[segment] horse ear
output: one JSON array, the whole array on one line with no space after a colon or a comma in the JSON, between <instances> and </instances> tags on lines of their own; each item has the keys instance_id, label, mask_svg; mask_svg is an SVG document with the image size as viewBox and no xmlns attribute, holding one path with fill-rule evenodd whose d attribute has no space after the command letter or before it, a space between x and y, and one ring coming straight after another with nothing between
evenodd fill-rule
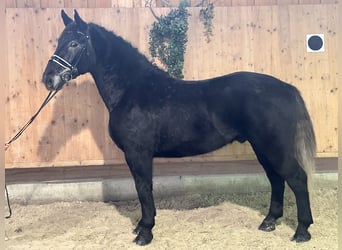
<instances>
[{"instance_id":1,"label":"horse ear","mask_svg":"<svg viewBox=\"0 0 342 250\"><path fill-rule=\"evenodd\" d=\"M78 26L80 30L81 31L85 32L87 30L87 26L88 27L86 22L82 20L77 11L75 9L74 13L74 17L75 21Z\"/></svg>"},{"instance_id":2,"label":"horse ear","mask_svg":"<svg viewBox=\"0 0 342 250\"><path fill-rule=\"evenodd\" d=\"M73 20L66 14L64 10L61 10L61 16L66 27L69 23L73 22Z\"/></svg>"}]
</instances>

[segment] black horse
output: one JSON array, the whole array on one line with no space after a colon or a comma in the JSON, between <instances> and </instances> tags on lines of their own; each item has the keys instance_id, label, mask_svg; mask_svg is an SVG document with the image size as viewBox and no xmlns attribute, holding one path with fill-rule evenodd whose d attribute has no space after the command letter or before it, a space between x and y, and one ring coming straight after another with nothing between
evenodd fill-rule
<instances>
[{"instance_id":1,"label":"black horse","mask_svg":"<svg viewBox=\"0 0 342 250\"><path fill-rule=\"evenodd\" d=\"M111 138L124 153L126 161L134 178L136 188L141 205L142 217L134 231L137 235L134 241L141 246L151 242L156 213L152 191L152 165L154 157L181 157L207 153L234 141L249 141L255 152L269 179L272 189L270 206L268 214L259 227L263 231L271 231L275 229L276 220L283 215L283 201L285 180L296 196L298 224L293 240L301 242L310 240L311 236L307 229L313 222L310 205L308 187L308 178L313 167L316 148L313 126L301 95L296 88L271 76L249 72L239 72L211 79L199 81L186 81L176 80L149 62L147 58L120 37L93 23L83 22L76 10L73 21L63 10L61 16L66 26L59 39L56 51L47 64L43 77L43 82L48 90L59 90L68 81L88 72L92 75L102 98L110 114L109 127Z\"/></svg>"}]
</instances>

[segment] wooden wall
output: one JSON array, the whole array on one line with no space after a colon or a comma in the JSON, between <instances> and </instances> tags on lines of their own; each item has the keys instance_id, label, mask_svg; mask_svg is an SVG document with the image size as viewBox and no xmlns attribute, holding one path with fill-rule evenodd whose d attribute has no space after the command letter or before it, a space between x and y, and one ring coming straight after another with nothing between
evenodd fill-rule
<instances>
[{"instance_id":1,"label":"wooden wall","mask_svg":"<svg viewBox=\"0 0 342 250\"><path fill-rule=\"evenodd\" d=\"M181 0L5 0L7 8L76 8L103 8L124 7L133 8L146 7L147 3L149 3L154 7L168 7L168 3L172 6L177 6ZM272 5L307 4L337 4L339 0L210 0L217 7L240 6L247 6ZM189 6L195 7L202 0L188 0Z\"/></svg>"},{"instance_id":2,"label":"wooden wall","mask_svg":"<svg viewBox=\"0 0 342 250\"><path fill-rule=\"evenodd\" d=\"M186 79L202 79L241 70L247 70L268 73L292 83L300 89L306 102L314 123L318 145L318 156L337 156L337 83L338 65L336 56L337 46L337 4L301 5L281 5L215 7L214 34L211 43L207 43L199 19L199 8L189 8L190 13L188 37L189 41L186 53L184 74ZM6 167L29 167L85 165L123 163L122 154L110 140L107 130L108 115L90 76L85 75L69 83L42 112L32 126L6 151ZM9 80L5 87L6 95L6 138L12 136L35 112L47 94L45 87L41 83L42 72L56 45L56 40L63 28L60 16L60 7L69 7L68 3L83 2L88 4L92 1L7 1L6 20L7 24ZM148 32L154 20L149 8L82 8L78 11L85 20L96 22L117 33L129 41L148 57ZM201 161L243 159L252 159L254 155L249 144L235 143L218 151L203 156L178 159L172 161ZM324 33L326 46L325 53L307 53L305 44L307 33ZM18 8L25 2L24 7L35 3L39 4L57 2L62 5L55 8ZM169 8L155 8L155 12L160 14L169 12ZM112 3L116 1L94 1L97 3ZM70 15L74 9L68 8L66 10ZM170 161L167 159L158 159L158 161ZM290 1L298 3L303 1Z\"/></svg>"}]
</instances>

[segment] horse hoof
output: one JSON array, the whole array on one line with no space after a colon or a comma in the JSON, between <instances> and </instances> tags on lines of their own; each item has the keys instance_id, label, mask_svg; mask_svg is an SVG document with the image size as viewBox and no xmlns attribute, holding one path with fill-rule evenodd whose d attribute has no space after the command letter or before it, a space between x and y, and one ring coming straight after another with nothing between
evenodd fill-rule
<instances>
[{"instance_id":1,"label":"horse hoof","mask_svg":"<svg viewBox=\"0 0 342 250\"><path fill-rule=\"evenodd\" d=\"M137 236L134 240L133 242L134 242L138 245L143 246L148 244L152 241L153 237L151 230L147 229L140 229L140 231Z\"/></svg>"},{"instance_id":2,"label":"horse hoof","mask_svg":"<svg viewBox=\"0 0 342 250\"><path fill-rule=\"evenodd\" d=\"M306 242L310 240L311 238L311 234L308 232L298 233L296 232L292 239L292 241L296 241L298 243L302 242Z\"/></svg>"},{"instance_id":3,"label":"horse hoof","mask_svg":"<svg viewBox=\"0 0 342 250\"><path fill-rule=\"evenodd\" d=\"M276 227L275 228L275 223L273 222L269 222L263 221L261 225L260 225L258 229L263 231L268 232L274 231Z\"/></svg>"}]
</instances>

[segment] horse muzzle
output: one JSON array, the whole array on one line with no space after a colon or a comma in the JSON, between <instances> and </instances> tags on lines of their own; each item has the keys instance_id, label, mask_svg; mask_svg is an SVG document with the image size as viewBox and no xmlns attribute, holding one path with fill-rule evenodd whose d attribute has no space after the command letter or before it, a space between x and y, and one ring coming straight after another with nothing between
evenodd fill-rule
<instances>
[{"instance_id":1,"label":"horse muzzle","mask_svg":"<svg viewBox=\"0 0 342 250\"><path fill-rule=\"evenodd\" d=\"M62 72L59 74L44 74L43 77L43 82L45 86L49 91L56 90L60 90L67 81L71 80L71 73L67 72Z\"/></svg>"}]
</instances>

